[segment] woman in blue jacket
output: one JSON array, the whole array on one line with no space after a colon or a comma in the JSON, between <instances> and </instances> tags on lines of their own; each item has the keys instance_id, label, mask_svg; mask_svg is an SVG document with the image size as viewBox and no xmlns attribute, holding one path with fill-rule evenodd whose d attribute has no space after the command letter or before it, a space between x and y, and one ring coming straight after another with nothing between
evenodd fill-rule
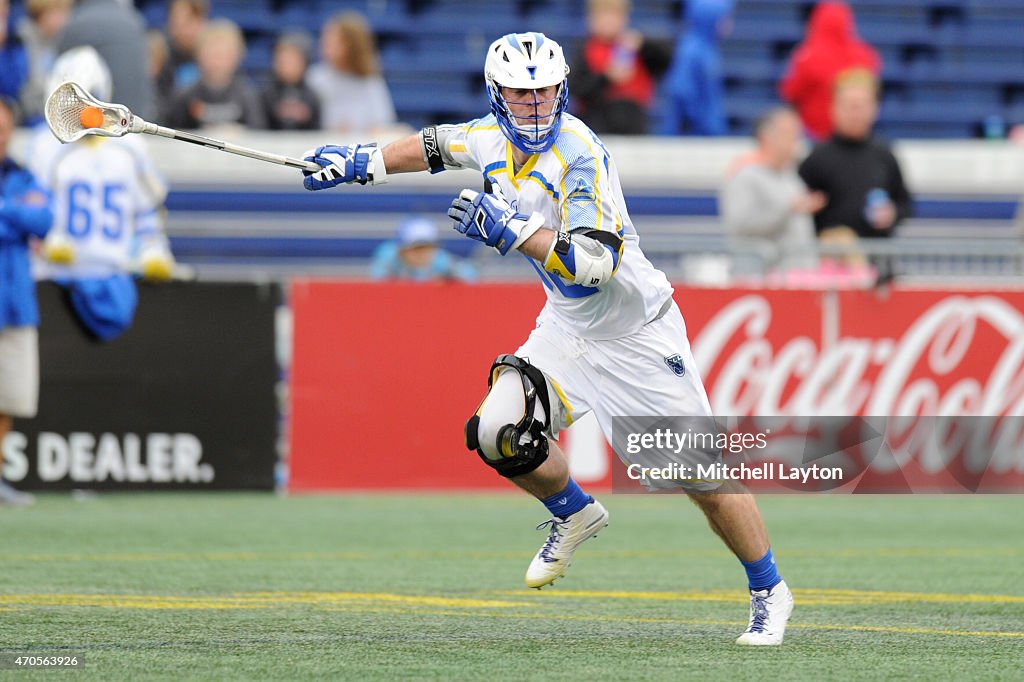
<instances>
[{"instance_id":1,"label":"woman in blue jacket","mask_svg":"<svg viewBox=\"0 0 1024 682\"><path fill-rule=\"evenodd\" d=\"M37 328L39 321L34 282L30 273L29 244L33 238L43 239L51 225L52 215L47 194L40 188L32 174L7 157L7 149L14 127L14 106L10 100L0 97L0 444L11 427L13 418L32 418L37 411L39 382ZM31 496L19 493L0 481L0 504L26 504L31 502Z\"/></svg>"}]
</instances>

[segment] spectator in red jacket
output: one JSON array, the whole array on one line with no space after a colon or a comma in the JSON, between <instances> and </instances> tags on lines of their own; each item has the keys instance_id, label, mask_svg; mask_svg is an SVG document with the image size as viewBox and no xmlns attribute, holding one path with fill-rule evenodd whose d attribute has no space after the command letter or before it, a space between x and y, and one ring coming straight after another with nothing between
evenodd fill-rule
<instances>
[{"instance_id":1,"label":"spectator in red jacket","mask_svg":"<svg viewBox=\"0 0 1024 682\"><path fill-rule=\"evenodd\" d=\"M816 141L826 140L832 133L831 105L836 78L840 73L852 69L865 69L877 76L881 70L881 60L876 51L856 35L853 12L844 1L827 0L818 4L811 13L804 42L797 46L780 86L780 95L796 108L810 137Z\"/></svg>"},{"instance_id":2,"label":"spectator in red jacket","mask_svg":"<svg viewBox=\"0 0 1024 682\"><path fill-rule=\"evenodd\" d=\"M654 40L648 40L639 32L629 27L630 0L587 0L589 36L574 55L569 76L569 91L575 99L576 113L597 133L632 135L647 134L649 126L649 110L655 95L656 81L667 69L671 56L671 46Z\"/></svg>"}]
</instances>

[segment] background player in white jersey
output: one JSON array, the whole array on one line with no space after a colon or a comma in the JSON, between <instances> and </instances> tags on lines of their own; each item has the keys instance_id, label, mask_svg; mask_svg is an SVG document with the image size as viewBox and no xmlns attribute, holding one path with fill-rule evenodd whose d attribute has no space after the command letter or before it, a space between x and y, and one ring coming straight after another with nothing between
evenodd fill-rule
<instances>
[{"instance_id":1,"label":"background player in white jersey","mask_svg":"<svg viewBox=\"0 0 1024 682\"><path fill-rule=\"evenodd\" d=\"M489 466L538 499L551 511L548 538L527 569L526 584L539 589L564 574L577 547L607 525L609 513L570 478L566 458L553 438L580 416L592 410L610 441L613 416L710 416L710 407L689 349L684 322L666 277L645 258L628 215L613 157L582 121L566 114L568 69L559 44L539 33L507 34L489 47L484 68L492 114L466 124L431 127L381 148L376 145L323 146L305 155L325 168L304 178L307 189L318 190L344 183L382 184L389 173L466 168L482 171L489 192L462 191L449 212L458 231L505 254L515 250L529 258L549 296L534 331L514 355L499 355L491 369L488 394L466 425L466 442ZM688 482L683 487L747 570L751 598L750 621L738 644L780 645L793 604L791 593L778 574L758 507L749 492Z\"/></svg>"},{"instance_id":2,"label":"background player in white jersey","mask_svg":"<svg viewBox=\"0 0 1024 682\"><path fill-rule=\"evenodd\" d=\"M174 263L162 226L163 203L168 189L150 160L142 140L135 136L116 138L89 136L70 144L60 145L47 130L40 130L28 155L33 171L54 198L54 223L42 247L46 260L35 264L36 279L51 279L66 287L77 317L92 334L102 340L110 340L124 331L131 323L138 298L132 274L137 268L145 278L160 281L170 278ZM111 100L111 74L99 54L90 46L69 49L56 60L49 82L49 91L68 79L75 81L100 100Z\"/></svg>"}]
</instances>

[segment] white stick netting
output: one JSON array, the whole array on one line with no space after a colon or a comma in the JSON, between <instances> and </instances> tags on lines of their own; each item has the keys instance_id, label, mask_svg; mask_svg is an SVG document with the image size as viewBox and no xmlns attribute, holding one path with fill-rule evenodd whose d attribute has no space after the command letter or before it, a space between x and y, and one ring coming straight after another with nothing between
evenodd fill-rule
<instances>
[{"instance_id":1,"label":"white stick netting","mask_svg":"<svg viewBox=\"0 0 1024 682\"><path fill-rule=\"evenodd\" d=\"M119 137L127 134L133 116L126 106L98 101L76 83L68 81L60 85L51 93L46 102L44 111L46 120L53 134L62 142L67 143L77 140L86 135L93 134L111 137ZM97 107L103 113L103 122L99 127L87 128L81 123L81 114L88 107Z\"/></svg>"}]
</instances>

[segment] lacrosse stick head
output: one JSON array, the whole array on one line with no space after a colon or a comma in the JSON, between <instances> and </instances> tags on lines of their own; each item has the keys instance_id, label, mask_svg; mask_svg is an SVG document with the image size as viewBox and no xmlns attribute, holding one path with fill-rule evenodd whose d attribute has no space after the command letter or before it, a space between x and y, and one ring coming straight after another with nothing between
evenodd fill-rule
<instances>
[{"instance_id":1,"label":"lacrosse stick head","mask_svg":"<svg viewBox=\"0 0 1024 682\"><path fill-rule=\"evenodd\" d=\"M87 135L98 135L108 137L120 137L134 131L133 124L135 117L125 105L103 102L95 98L75 82L65 81L55 88L46 101L44 111L47 124L55 136L63 143L68 143L78 140ZM88 127L83 122L83 118L88 122L92 114L97 125Z\"/></svg>"}]
</instances>

